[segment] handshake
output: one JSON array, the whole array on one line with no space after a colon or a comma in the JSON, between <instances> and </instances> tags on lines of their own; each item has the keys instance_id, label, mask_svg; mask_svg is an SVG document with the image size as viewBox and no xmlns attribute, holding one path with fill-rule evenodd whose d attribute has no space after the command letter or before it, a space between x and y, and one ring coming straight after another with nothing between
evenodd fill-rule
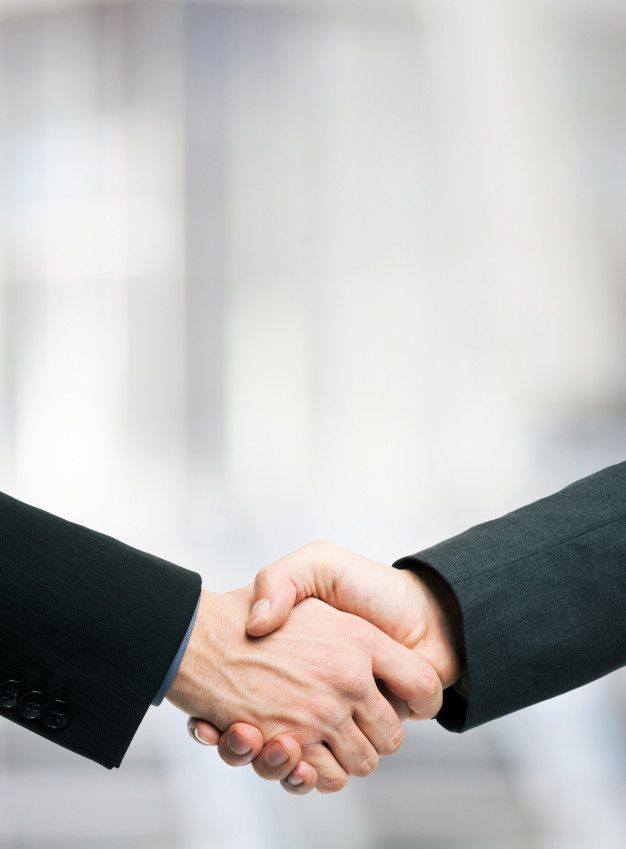
<instances>
[{"instance_id":1,"label":"handshake","mask_svg":"<svg viewBox=\"0 0 626 849\"><path fill-rule=\"evenodd\" d=\"M395 752L403 742L402 720L436 717L449 731L465 731L594 680L626 664L626 463L620 463L574 483L559 492L402 559L391 568L323 542L308 545L261 571L253 585L222 594L200 591L200 576L0 493L0 715L108 768L119 767L149 704L160 705L164 695L189 716L193 738L218 747L222 758L231 765L252 764L259 776L279 780L290 793L340 790L350 775L368 775L382 756Z\"/></svg>"},{"instance_id":2,"label":"handshake","mask_svg":"<svg viewBox=\"0 0 626 849\"><path fill-rule=\"evenodd\" d=\"M409 572L380 564L325 542L308 544L258 573L254 585L222 594L202 591L196 620L185 654L167 698L189 716L189 730L199 742L218 746L222 759L231 766L250 764L262 778L278 780L287 791L301 795L316 787L321 793L342 790L349 775L366 776L376 768L380 756L395 753L403 742L402 720L434 718L442 704L442 690L456 682L463 672L463 640L460 612L454 595L444 580L426 566Z\"/></svg>"}]
</instances>

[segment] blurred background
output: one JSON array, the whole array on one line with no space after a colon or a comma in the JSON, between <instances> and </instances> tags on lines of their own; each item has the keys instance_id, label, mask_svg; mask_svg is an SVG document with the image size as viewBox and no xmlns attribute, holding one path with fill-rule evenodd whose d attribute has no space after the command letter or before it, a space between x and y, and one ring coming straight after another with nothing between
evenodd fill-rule
<instances>
[{"instance_id":1,"label":"blurred background","mask_svg":"<svg viewBox=\"0 0 626 849\"><path fill-rule=\"evenodd\" d=\"M626 0L224 0L220 2L0 0L0 484L3 491L202 572L207 588L224 589L247 582L260 567L306 541L323 537L387 562L528 502L623 458L626 444ZM294 799L187 740L184 717L167 704L150 710L121 769L111 773L7 723L0 724L0 849L453 849L623 849L626 845L626 677L623 670L591 686L458 737L431 722L411 725L403 752L337 796Z\"/></svg>"}]
</instances>

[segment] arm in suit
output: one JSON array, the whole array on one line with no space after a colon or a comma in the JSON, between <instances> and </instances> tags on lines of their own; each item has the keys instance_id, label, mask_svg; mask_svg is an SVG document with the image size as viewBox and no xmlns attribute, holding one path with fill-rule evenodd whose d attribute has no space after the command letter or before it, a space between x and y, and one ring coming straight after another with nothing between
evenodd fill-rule
<instances>
[{"instance_id":1,"label":"arm in suit","mask_svg":"<svg viewBox=\"0 0 626 849\"><path fill-rule=\"evenodd\" d=\"M626 463L621 463L585 478L548 497L498 519L470 529L446 541L397 562L396 566L421 572L429 568L446 581L456 596L462 614L466 668L463 686L447 689L438 719L447 729L460 732L585 684L626 664Z\"/></svg>"},{"instance_id":2,"label":"arm in suit","mask_svg":"<svg viewBox=\"0 0 626 849\"><path fill-rule=\"evenodd\" d=\"M328 543L313 543L269 566L257 576L248 633L258 636L271 632L287 619L292 606L310 595L368 620L427 659L437 671L445 688L443 706L436 719L449 730L462 731L572 689L615 670L626 663L626 463L620 463L573 484L559 492L498 519L470 529L446 541L396 562L396 571ZM267 605L259 616L259 601Z\"/></svg>"},{"instance_id":3,"label":"arm in suit","mask_svg":"<svg viewBox=\"0 0 626 849\"><path fill-rule=\"evenodd\" d=\"M102 535L0 494L0 715L109 768L118 767L146 711L159 690L186 634L200 595L200 576Z\"/></svg>"}]
</instances>

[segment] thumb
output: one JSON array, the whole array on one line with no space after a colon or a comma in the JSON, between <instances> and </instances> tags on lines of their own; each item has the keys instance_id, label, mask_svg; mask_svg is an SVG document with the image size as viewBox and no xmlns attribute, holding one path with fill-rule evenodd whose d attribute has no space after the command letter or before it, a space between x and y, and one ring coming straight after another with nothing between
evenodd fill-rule
<instances>
[{"instance_id":1,"label":"thumb","mask_svg":"<svg viewBox=\"0 0 626 849\"><path fill-rule=\"evenodd\" d=\"M292 609L299 599L296 587L288 572L280 568L280 564L276 563L268 567L257 574L254 584L253 603L247 622L247 631L249 635L259 637L272 632L286 621Z\"/></svg>"},{"instance_id":2,"label":"thumb","mask_svg":"<svg viewBox=\"0 0 626 849\"><path fill-rule=\"evenodd\" d=\"M310 543L275 562L258 573L255 579L253 597L253 604L247 623L247 633L251 636L263 636L273 631L285 622L294 606L305 599L312 596L333 605L336 600L333 596L343 574L345 554L336 547L323 543Z\"/></svg>"}]
</instances>

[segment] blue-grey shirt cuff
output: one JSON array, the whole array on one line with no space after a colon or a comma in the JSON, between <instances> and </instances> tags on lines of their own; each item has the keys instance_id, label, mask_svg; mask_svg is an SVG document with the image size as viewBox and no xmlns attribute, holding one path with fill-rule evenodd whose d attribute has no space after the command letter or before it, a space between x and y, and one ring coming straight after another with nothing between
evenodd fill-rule
<instances>
[{"instance_id":1,"label":"blue-grey shirt cuff","mask_svg":"<svg viewBox=\"0 0 626 849\"><path fill-rule=\"evenodd\" d=\"M176 655L158 692L151 703L154 706L159 706L163 701L174 681L190 639L197 615L200 601L199 598L188 628Z\"/></svg>"}]
</instances>

